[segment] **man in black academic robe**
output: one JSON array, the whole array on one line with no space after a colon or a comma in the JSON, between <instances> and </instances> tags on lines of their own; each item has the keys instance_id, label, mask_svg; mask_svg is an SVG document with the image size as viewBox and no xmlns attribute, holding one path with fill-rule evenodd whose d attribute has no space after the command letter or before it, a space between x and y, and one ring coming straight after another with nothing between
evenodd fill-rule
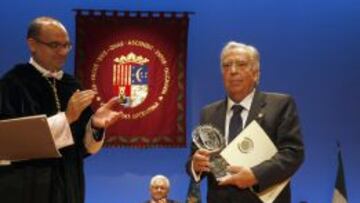
<instances>
[{"instance_id":1,"label":"man in black academic robe","mask_svg":"<svg viewBox=\"0 0 360 203\"><path fill-rule=\"evenodd\" d=\"M29 63L17 65L3 76L0 82L0 119L4 119L35 115L45 114L48 119L49 126L62 157L58 158L41 159L20 161L10 161L0 167L0 203L84 203L84 187L83 158L90 154L95 153L101 148L103 141L103 129L118 120L119 114L110 108L117 102L113 99L96 111L93 115L89 106L96 93L91 90L81 90L80 84L69 74L63 73L61 69L71 48L67 31L63 25L55 19L48 17L41 17L34 20L29 26L27 40L31 54Z\"/></svg>"}]
</instances>

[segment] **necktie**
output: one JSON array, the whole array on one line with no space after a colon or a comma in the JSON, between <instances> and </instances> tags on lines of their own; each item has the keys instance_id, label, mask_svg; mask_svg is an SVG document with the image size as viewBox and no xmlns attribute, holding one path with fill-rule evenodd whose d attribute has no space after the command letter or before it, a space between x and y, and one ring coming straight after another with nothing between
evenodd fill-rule
<instances>
[{"instance_id":1,"label":"necktie","mask_svg":"<svg viewBox=\"0 0 360 203\"><path fill-rule=\"evenodd\" d=\"M244 108L240 105L233 105L231 109L232 109L233 113L232 117L231 118L229 126L229 132L228 143L230 143L239 133L242 129L242 123L241 112L243 109Z\"/></svg>"}]
</instances>

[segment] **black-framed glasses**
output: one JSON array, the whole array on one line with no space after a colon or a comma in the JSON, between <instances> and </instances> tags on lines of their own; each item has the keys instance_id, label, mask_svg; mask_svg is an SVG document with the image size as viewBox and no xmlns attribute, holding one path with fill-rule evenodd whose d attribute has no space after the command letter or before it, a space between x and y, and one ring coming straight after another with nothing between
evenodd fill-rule
<instances>
[{"instance_id":1,"label":"black-framed glasses","mask_svg":"<svg viewBox=\"0 0 360 203\"><path fill-rule=\"evenodd\" d=\"M65 49L68 51L70 51L72 48L72 44L68 42L67 43L51 42L43 42L42 40L36 39L34 38L35 41L48 47L53 50Z\"/></svg>"}]
</instances>

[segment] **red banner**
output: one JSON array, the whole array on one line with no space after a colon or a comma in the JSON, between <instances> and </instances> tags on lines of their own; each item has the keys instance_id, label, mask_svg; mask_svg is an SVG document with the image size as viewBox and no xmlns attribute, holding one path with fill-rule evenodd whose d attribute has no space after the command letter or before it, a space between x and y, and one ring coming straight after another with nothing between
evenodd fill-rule
<instances>
[{"instance_id":1,"label":"red banner","mask_svg":"<svg viewBox=\"0 0 360 203\"><path fill-rule=\"evenodd\" d=\"M185 80L188 18L187 14L172 13L132 12L117 12L77 11L76 20L76 55L75 74L85 88L92 89L98 92L96 99L92 106L94 110L113 97L118 97L120 104L118 110L124 117L106 131L105 146L154 147L185 147L186 140L185 117Z\"/></svg>"}]
</instances>

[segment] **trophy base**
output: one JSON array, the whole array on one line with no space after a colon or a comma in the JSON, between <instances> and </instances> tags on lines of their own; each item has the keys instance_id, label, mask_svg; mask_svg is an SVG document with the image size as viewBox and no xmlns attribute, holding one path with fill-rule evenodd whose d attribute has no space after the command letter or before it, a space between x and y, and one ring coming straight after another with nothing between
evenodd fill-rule
<instances>
[{"instance_id":1,"label":"trophy base","mask_svg":"<svg viewBox=\"0 0 360 203\"><path fill-rule=\"evenodd\" d=\"M227 167L229 164L221 157L219 153L215 153L217 154L211 154L210 159L210 170L211 172L215 177L217 179L221 178L227 175L228 175L227 170L226 172Z\"/></svg>"}]
</instances>

